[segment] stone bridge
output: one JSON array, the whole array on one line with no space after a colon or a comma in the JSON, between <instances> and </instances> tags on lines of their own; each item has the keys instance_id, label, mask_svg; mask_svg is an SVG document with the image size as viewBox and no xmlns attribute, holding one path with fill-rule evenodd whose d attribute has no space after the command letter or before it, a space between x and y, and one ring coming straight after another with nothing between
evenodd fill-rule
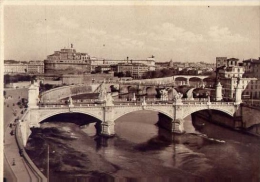
<instances>
[{"instance_id":1,"label":"stone bridge","mask_svg":"<svg viewBox=\"0 0 260 182\"><path fill-rule=\"evenodd\" d=\"M105 84L109 92L118 91L122 94L134 92L141 95L146 94L156 94L158 89L166 89L174 95L176 91L175 87L179 85L186 85L190 86L189 81L192 78L198 78L202 80L194 86L197 87L198 85L202 86L203 80L209 76L189 75L176 75L176 76L160 78L148 79L136 80L128 81L124 81L96 83L91 85L87 85L81 84L65 86L60 87L46 91L40 94L40 100L43 102L49 102L56 101L73 96L82 94L91 93L97 91L101 84ZM187 80L186 83L183 81L176 81L177 78L184 78Z\"/></svg>"},{"instance_id":2,"label":"stone bridge","mask_svg":"<svg viewBox=\"0 0 260 182\"><path fill-rule=\"evenodd\" d=\"M236 115L237 111L239 111L240 106L235 103L217 102L212 102L208 101L204 102L183 102L181 99L177 102L159 102L149 101L144 100L141 102L127 102L123 101L108 105L105 103L96 104L94 103L73 104L67 105L62 104L38 106L30 107L26 115L21 123L21 127L23 132L23 140L25 144L30 134L30 127L39 127L41 122L50 117L56 115L64 113L80 113L92 116L101 121L102 130L101 134L110 136L115 134L114 127L117 119L125 115L136 111L147 110L158 112L167 116L171 119L171 123L165 123L165 124L171 132L180 133L184 132L183 124L184 118L195 112L203 110L217 110L232 116Z\"/></svg>"},{"instance_id":3,"label":"stone bridge","mask_svg":"<svg viewBox=\"0 0 260 182\"><path fill-rule=\"evenodd\" d=\"M21 121L21 128L24 145L31 133L30 128L33 127L39 127L41 122L52 116L65 113L80 113L92 116L99 120L100 120L101 130L101 135L113 136L115 133L114 127L118 118L130 113L137 111L146 110L154 111L163 114L171 120L162 122L162 126L172 132L179 133L184 133L184 128L183 126L184 118L193 113L204 110L215 110L223 112L232 117L241 116L240 108L241 98L241 90L239 86L236 90L236 98L235 102L220 102L221 98L221 91L222 87L219 83L216 90L216 100L219 102L211 102L209 98L203 101L186 101L182 98L182 94L177 93L172 101L166 97L156 100L146 100L145 97L140 101L136 101L134 97L132 101L120 100L113 100L111 93L107 93L104 87L100 89L99 98L97 101L91 100L87 102L80 102L74 101L70 98L67 104L61 104L60 102L49 104L38 104L39 86L35 83L29 87L28 100L28 109Z\"/></svg>"}]
</instances>

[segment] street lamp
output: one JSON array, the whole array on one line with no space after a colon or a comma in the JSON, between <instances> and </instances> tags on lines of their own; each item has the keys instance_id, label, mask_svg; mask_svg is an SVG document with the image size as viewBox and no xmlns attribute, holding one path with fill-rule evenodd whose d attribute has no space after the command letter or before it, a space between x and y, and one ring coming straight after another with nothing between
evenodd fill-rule
<instances>
[{"instance_id":1,"label":"street lamp","mask_svg":"<svg viewBox=\"0 0 260 182\"><path fill-rule=\"evenodd\" d=\"M47 182L49 182L49 145L47 145L47 175L46 173L47 178Z\"/></svg>"}]
</instances>

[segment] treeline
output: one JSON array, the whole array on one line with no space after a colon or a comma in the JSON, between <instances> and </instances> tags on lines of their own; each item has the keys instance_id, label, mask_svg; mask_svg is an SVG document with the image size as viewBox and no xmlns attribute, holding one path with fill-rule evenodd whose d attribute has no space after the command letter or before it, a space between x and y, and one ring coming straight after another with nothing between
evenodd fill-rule
<instances>
[{"instance_id":1,"label":"treeline","mask_svg":"<svg viewBox=\"0 0 260 182\"><path fill-rule=\"evenodd\" d=\"M4 84L14 83L22 81L30 81L36 78L36 76L34 75L24 75L22 74L12 75L6 74L8 75L4 75Z\"/></svg>"},{"instance_id":2,"label":"treeline","mask_svg":"<svg viewBox=\"0 0 260 182\"><path fill-rule=\"evenodd\" d=\"M157 78L166 77L174 76L175 74L175 70L169 69L160 69L162 70L149 71L144 74L142 78L145 79Z\"/></svg>"}]
</instances>

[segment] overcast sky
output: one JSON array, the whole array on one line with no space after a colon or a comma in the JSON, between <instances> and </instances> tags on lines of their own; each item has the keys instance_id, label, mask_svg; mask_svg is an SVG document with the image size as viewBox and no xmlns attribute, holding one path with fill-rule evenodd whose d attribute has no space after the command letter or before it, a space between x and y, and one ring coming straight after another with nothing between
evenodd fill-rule
<instances>
[{"instance_id":1,"label":"overcast sky","mask_svg":"<svg viewBox=\"0 0 260 182\"><path fill-rule=\"evenodd\" d=\"M100 57L112 59L124 59L128 56L131 59L145 59L153 54L157 61L167 61L171 60L185 62L197 62L202 61L214 63L217 56L231 57L235 57L241 60L251 58L258 58L260 55L260 10L259 6L165 6L56 6L30 6L4 6L4 59L27 60L45 60L47 55L51 54L56 50L66 47L72 42L76 51L88 53L91 57Z\"/></svg>"}]
</instances>

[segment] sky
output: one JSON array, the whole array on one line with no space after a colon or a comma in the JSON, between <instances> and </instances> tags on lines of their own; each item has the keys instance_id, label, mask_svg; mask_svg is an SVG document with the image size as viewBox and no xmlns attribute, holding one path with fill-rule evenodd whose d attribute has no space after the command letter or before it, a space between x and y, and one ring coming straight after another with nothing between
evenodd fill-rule
<instances>
[{"instance_id":1,"label":"sky","mask_svg":"<svg viewBox=\"0 0 260 182\"><path fill-rule=\"evenodd\" d=\"M4 59L25 60L44 60L49 55L56 51L68 46L72 43L75 49L79 52L83 52L87 53L92 57L112 59L144 59L153 55L157 61L201 62L215 63L216 57L235 57L241 60L260 57L260 6L178 6L174 5L164 6L157 5L155 6L113 5L109 6L101 5L69 5L65 6L57 5L41 5L37 6L33 5L4 5Z\"/></svg>"}]
</instances>

